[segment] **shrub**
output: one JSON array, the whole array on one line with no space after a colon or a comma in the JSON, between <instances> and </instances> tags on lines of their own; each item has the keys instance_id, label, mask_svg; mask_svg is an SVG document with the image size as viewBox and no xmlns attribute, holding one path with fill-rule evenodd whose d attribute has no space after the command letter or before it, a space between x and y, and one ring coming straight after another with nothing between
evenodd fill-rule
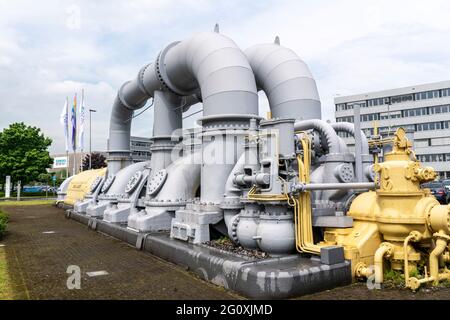
<instances>
[{"instance_id":1,"label":"shrub","mask_svg":"<svg viewBox=\"0 0 450 320\"><path fill-rule=\"evenodd\" d=\"M0 239L2 239L5 233L7 225L8 219L8 215L5 213L1 211L0 212Z\"/></svg>"}]
</instances>

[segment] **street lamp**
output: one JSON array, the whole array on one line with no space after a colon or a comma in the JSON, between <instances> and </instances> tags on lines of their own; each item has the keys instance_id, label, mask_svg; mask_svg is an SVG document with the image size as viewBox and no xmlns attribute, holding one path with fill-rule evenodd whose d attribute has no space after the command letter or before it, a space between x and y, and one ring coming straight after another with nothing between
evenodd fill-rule
<instances>
[{"instance_id":1,"label":"street lamp","mask_svg":"<svg viewBox=\"0 0 450 320\"><path fill-rule=\"evenodd\" d=\"M97 110L93 109L89 109L89 169L93 168L92 167L92 128L91 119L91 115L93 112L97 112Z\"/></svg>"}]
</instances>

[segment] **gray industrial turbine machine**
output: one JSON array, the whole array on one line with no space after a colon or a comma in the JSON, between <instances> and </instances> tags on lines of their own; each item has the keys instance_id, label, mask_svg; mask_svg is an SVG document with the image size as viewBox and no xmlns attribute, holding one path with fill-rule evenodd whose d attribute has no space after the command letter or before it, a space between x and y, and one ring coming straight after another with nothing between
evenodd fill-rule
<instances>
[{"instance_id":1,"label":"gray industrial turbine machine","mask_svg":"<svg viewBox=\"0 0 450 320\"><path fill-rule=\"evenodd\" d=\"M107 176L91 194L75 205L75 212L100 219L107 224L116 224L139 235L162 231L170 232L170 240L200 245L220 236L227 236L236 244L246 249L258 249L276 258L288 256L296 251L294 209L282 197L306 185L299 183L299 157L306 153L301 140L307 137L310 142L311 165L309 174L311 184L326 186L312 190L312 220L314 232L320 234L323 227L347 228L352 226L352 218L345 215L350 201L358 189L369 188L373 180L372 163L366 138L349 123L331 124L321 120L321 104L315 81L307 65L291 50L280 45L278 37L274 43L255 45L244 52L229 38L217 32L203 32L183 41L171 43L161 51L153 62L144 66L133 80L124 83L118 93L112 108L109 132L108 168ZM130 156L130 130L134 111L144 107L152 97L154 112L152 155L150 162L132 164ZM203 103L203 117L198 120L201 130L182 128L183 113L196 103ZM269 119L263 119L258 113L258 93L261 89L266 94L271 112ZM338 132L360 136L360 148L351 153Z\"/></svg>"}]
</instances>

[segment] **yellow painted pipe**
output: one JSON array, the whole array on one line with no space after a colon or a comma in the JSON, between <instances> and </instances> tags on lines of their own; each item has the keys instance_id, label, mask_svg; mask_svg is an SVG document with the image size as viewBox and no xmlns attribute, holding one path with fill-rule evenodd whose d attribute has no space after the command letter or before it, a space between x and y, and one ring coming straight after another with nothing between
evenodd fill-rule
<instances>
[{"instance_id":1,"label":"yellow painted pipe","mask_svg":"<svg viewBox=\"0 0 450 320\"><path fill-rule=\"evenodd\" d=\"M377 250L376 250L374 258L375 279L375 283L383 283L383 277L384 279L383 270L383 265L384 259L385 257L389 257L393 252L393 245L387 242L383 242L383 244L382 242Z\"/></svg>"},{"instance_id":2,"label":"yellow painted pipe","mask_svg":"<svg viewBox=\"0 0 450 320\"><path fill-rule=\"evenodd\" d=\"M412 241L416 242L421 240L422 236L420 232L416 231L412 231L405 239L404 241L404 245L403 250L404 248L404 273L405 283L408 283L409 277L409 270L408 251L408 245L410 241Z\"/></svg>"},{"instance_id":3,"label":"yellow painted pipe","mask_svg":"<svg viewBox=\"0 0 450 320\"><path fill-rule=\"evenodd\" d=\"M447 246L447 239L443 237L445 234L442 230L438 232L437 236L436 245L435 247L430 254L429 260L430 268L430 275L433 279L434 280L434 284L438 284L439 282L439 258L443 253L445 250Z\"/></svg>"}]
</instances>

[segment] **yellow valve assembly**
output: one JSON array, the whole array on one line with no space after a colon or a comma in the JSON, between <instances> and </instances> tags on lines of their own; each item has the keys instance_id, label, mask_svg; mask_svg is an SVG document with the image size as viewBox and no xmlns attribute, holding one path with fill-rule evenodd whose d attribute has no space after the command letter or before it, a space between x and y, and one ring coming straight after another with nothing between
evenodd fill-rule
<instances>
[{"instance_id":1,"label":"yellow valve assembly","mask_svg":"<svg viewBox=\"0 0 450 320\"><path fill-rule=\"evenodd\" d=\"M68 188L66 197L63 202L68 205L74 205L76 201L81 200L90 192L91 186L97 177L103 177L106 173L106 167L101 169L87 170L80 173L75 176L71 181Z\"/></svg>"},{"instance_id":2,"label":"yellow valve assembly","mask_svg":"<svg viewBox=\"0 0 450 320\"><path fill-rule=\"evenodd\" d=\"M368 191L357 196L353 201L347 214L353 218L354 223L352 228L329 228L324 231L324 244L333 245L339 245L344 247L345 258L352 261L352 271L354 278L366 278L374 275L375 283L383 283L384 266L389 265L392 270L404 272L406 286L415 290L423 283L432 282L436 284L443 280L450 279L450 272L444 264L449 261L450 221L450 205L441 205L431 194L429 189L421 189L420 184L425 182L432 181L436 178L436 173L432 167L423 167L417 160L411 148L411 143L407 138L404 130L400 127L394 135L392 151L384 155L384 162L375 164L374 169L379 187L376 191ZM419 272L423 265L423 273Z\"/></svg>"}]
</instances>

